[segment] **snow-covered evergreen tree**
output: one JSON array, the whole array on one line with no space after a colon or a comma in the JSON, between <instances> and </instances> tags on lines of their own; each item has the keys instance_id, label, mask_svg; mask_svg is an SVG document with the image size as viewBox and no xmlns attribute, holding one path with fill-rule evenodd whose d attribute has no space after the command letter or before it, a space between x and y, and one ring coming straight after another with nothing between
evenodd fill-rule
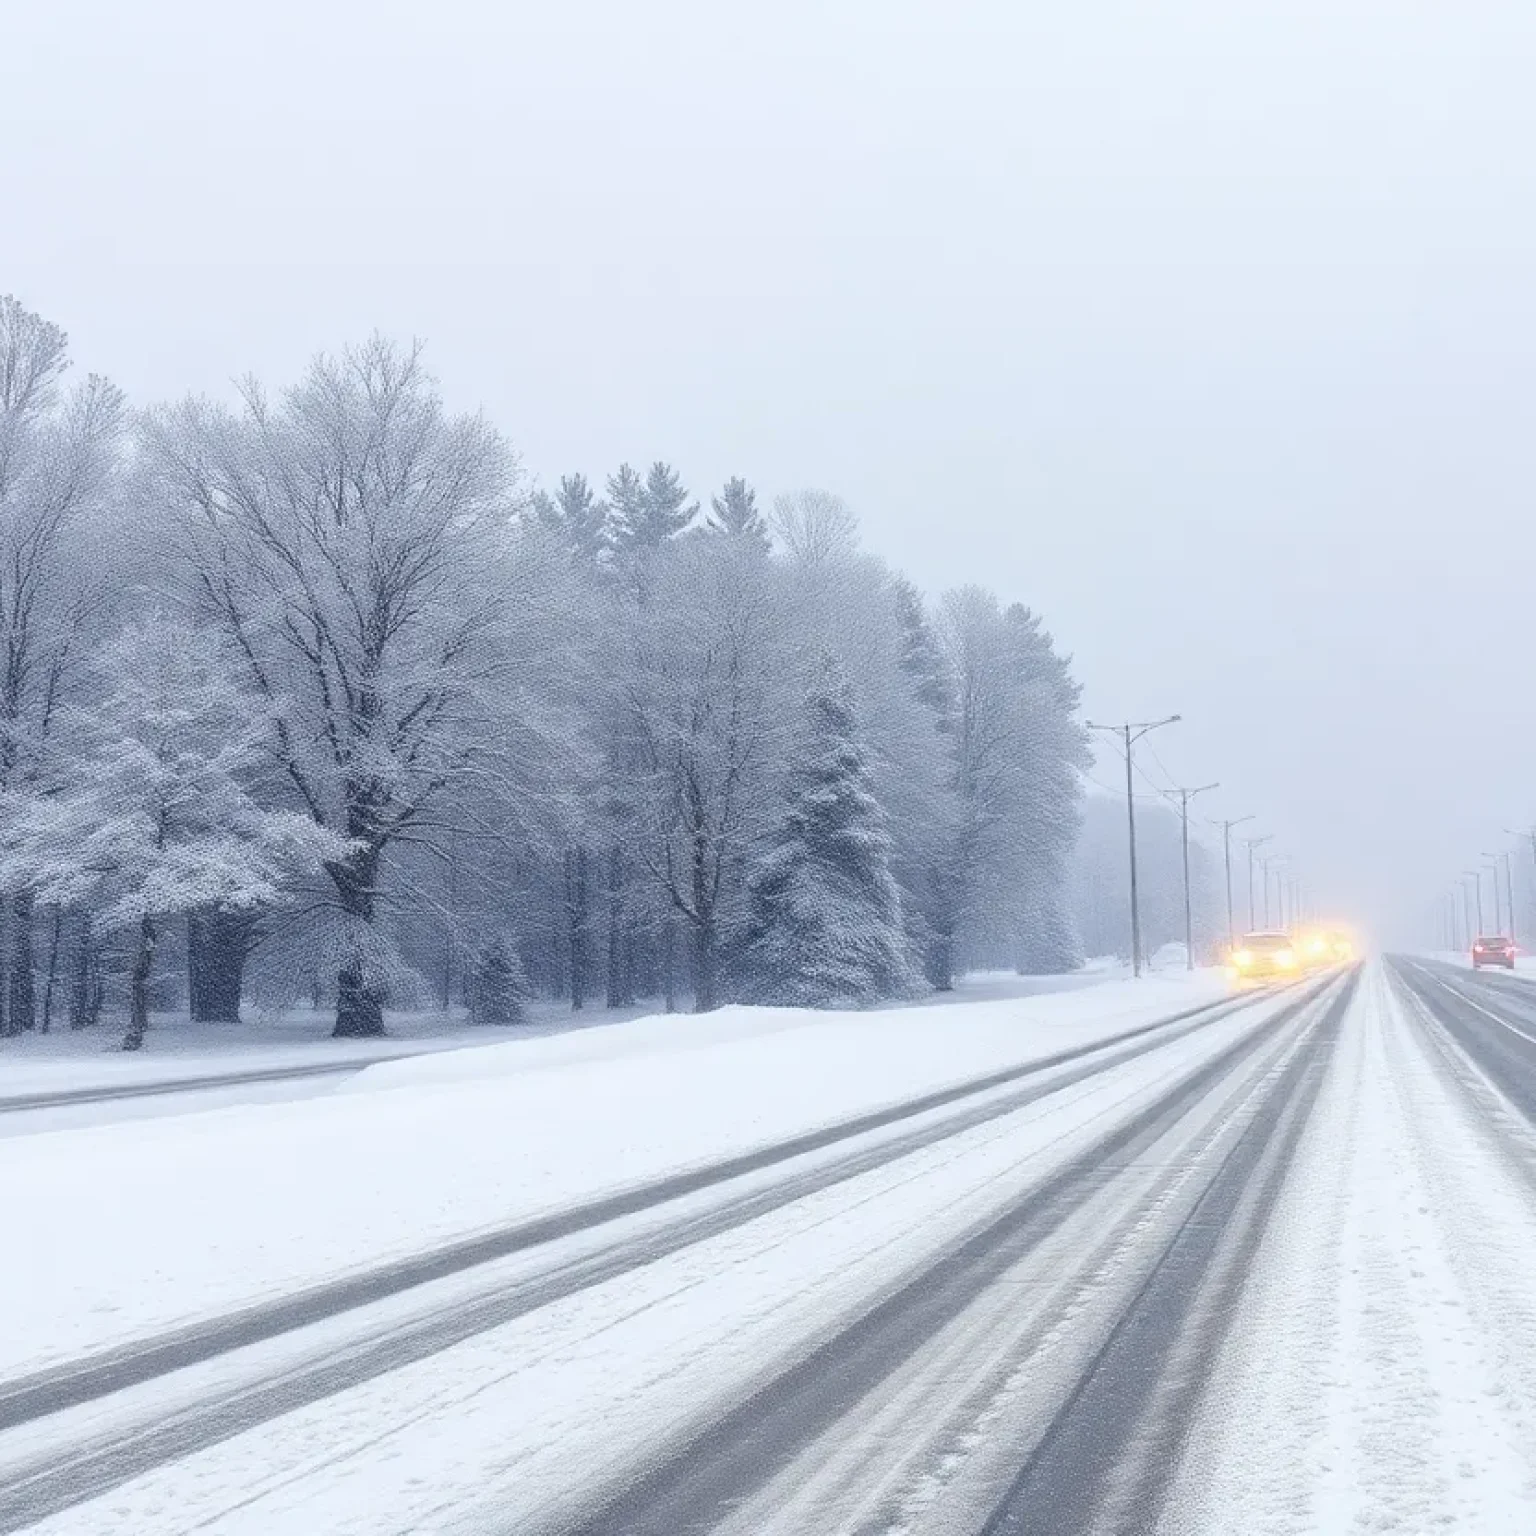
<instances>
[{"instance_id":1,"label":"snow-covered evergreen tree","mask_svg":"<svg viewBox=\"0 0 1536 1536\"><path fill-rule=\"evenodd\" d=\"M608 482L608 493L612 508L612 538L621 553L632 555L655 550L685 530L699 512L698 503L688 504L687 493L675 468L662 461L655 461L643 479L626 463Z\"/></svg>"},{"instance_id":2,"label":"snow-covered evergreen tree","mask_svg":"<svg viewBox=\"0 0 1536 1536\"><path fill-rule=\"evenodd\" d=\"M771 542L767 519L757 506L755 492L741 477L733 477L726 482L720 494L713 497L707 525L712 531L755 541L766 549Z\"/></svg>"},{"instance_id":3,"label":"snow-covered evergreen tree","mask_svg":"<svg viewBox=\"0 0 1536 1536\"><path fill-rule=\"evenodd\" d=\"M890 868L891 845L883 812L872 791L848 682L832 656L823 656L805 702L806 725L801 757L788 778L785 815L749 880L748 984L755 995L776 1002L821 1007L856 1006L913 994L920 987L908 951L899 890Z\"/></svg>"},{"instance_id":4,"label":"snow-covered evergreen tree","mask_svg":"<svg viewBox=\"0 0 1536 1536\"><path fill-rule=\"evenodd\" d=\"M538 521L558 539L561 544L578 563L589 568L597 566L609 549L611 529L611 509L607 503L596 495L584 476L579 473L562 477L554 495L541 491L533 499L534 512Z\"/></svg>"},{"instance_id":5,"label":"snow-covered evergreen tree","mask_svg":"<svg viewBox=\"0 0 1536 1536\"><path fill-rule=\"evenodd\" d=\"M517 949L504 938L498 937L485 944L475 957L469 980L470 1017L474 1023L488 1025L508 1025L522 1022L525 1015L524 1005L529 993L528 983Z\"/></svg>"}]
</instances>

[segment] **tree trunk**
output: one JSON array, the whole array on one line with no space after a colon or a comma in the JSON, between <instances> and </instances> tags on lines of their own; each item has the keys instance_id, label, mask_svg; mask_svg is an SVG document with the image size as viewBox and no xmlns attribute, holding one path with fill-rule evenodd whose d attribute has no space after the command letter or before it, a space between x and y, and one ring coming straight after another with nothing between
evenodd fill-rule
<instances>
[{"instance_id":1,"label":"tree trunk","mask_svg":"<svg viewBox=\"0 0 1536 1536\"><path fill-rule=\"evenodd\" d=\"M384 1036L384 991L367 972L367 958L359 941L355 954L340 966L337 983L337 1007L333 1038L371 1038ZM332 865L329 869L344 912L357 927L371 929L374 920L380 849L370 846L343 863Z\"/></svg>"},{"instance_id":2,"label":"tree trunk","mask_svg":"<svg viewBox=\"0 0 1536 1536\"><path fill-rule=\"evenodd\" d=\"M99 1017L101 992L95 964L91 917L88 912L81 912L78 920L72 962L69 1002L69 1026L73 1031L93 1026Z\"/></svg>"},{"instance_id":3,"label":"tree trunk","mask_svg":"<svg viewBox=\"0 0 1536 1536\"><path fill-rule=\"evenodd\" d=\"M692 907L690 940L691 976L694 994L694 1011L700 1013L711 1011L717 1006L716 989L716 930L714 892L709 860L710 844L702 825L695 830L692 841L691 866Z\"/></svg>"},{"instance_id":4,"label":"tree trunk","mask_svg":"<svg viewBox=\"0 0 1536 1536\"><path fill-rule=\"evenodd\" d=\"M450 835L446 864L447 880L443 963L441 993L441 1007L445 1016L451 1011L457 968L458 876L457 839Z\"/></svg>"},{"instance_id":5,"label":"tree trunk","mask_svg":"<svg viewBox=\"0 0 1536 1536\"><path fill-rule=\"evenodd\" d=\"M676 970L676 927L673 915L669 910L662 918L662 979L664 1003L664 1011L670 1014L677 1011Z\"/></svg>"},{"instance_id":6,"label":"tree trunk","mask_svg":"<svg viewBox=\"0 0 1536 1536\"><path fill-rule=\"evenodd\" d=\"M584 1008L587 968L587 942L589 921L588 860L585 846L567 851L565 859L565 900L568 932L570 1001L573 1012Z\"/></svg>"},{"instance_id":7,"label":"tree trunk","mask_svg":"<svg viewBox=\"0 0 1536 1536\"><path fill-rule=\"evenodd\" d=\"M692 930L692 976L695 999L695 1012L701 1013L711 1011L718 1006L717 985L717 947L712 923L697 923Z\"/></svg>"},{"instance_id":8,"label":"tree trunk","mask_svg":"<svg viewBox=\"0 0 1536 1536\"><path fill-rule=\"evenodd\" d=\"M48 958L39 1031L45 1035L50 1032L53 1001L56 985L63 924L63 909L56 904L52 909Z\"/></svg>"},{"instance_id":9,"label":"tree trunk","mask_svg":"<svg viewBox=\"0 0 1536 1536\"><path fill-rule=\"evenodd\" d=\"M149 1022L148 988L153 968L156 940L156 933L153 919L146 915L141 919L129 979L129 1024L121 1046L124 1051L135 1051L142 1047Z\"/></svg>"},{"instance_id":10,"label":"tree trunk","mask_svg":"<svg viewBox=\"0 0 1536 1536\"><path fill-rule=\"evenodd\" d=\"M244 971L256 918L254 913L214 907L187 914L189 1000L191 1019L199 1023L239 1023Z\"/></svg>"},{"instance_id":11,"label":"tree trunk","mask_svg":"<svg viewBox=\"0 0 1536 1536\"><path fill-rule=\"evenodd\" d=\"M7 1023L10 1034L36 1029L36 1015L33 964L33 932L34 898L30 893L21 893L12 898L10 960L7 990Z\"/></svg>"},{"instance_id":12,"label":"tree trunk","mask_svg":"<svg viewBox=\"0 0 1536 1536\"><path fill-rule=\"evenodd\" d=\"M953 989L953 935L947 928L939 927L933 933L924 958L924 968L927 979L936 991L946 992Z\"/></svg>"},{"instance_id":13,"label":"tree trunk","mask_svg":"<svg viewBox=\"0 0 1536 1536\"><path fill-rule=\"evenodd\" d=\"M361 958L346 962L339 971L336 1021L333 1033L334 1038L371 1038L384 1036L383 998L378 988L371 985L365 974Z\"/></svg>"},{"instance_id":14,"label":"tree trunk","mask_svg":"<svg viewBox=\"0 0 1536 1536\"><path fill-rule=\"evenodd\" d=\"M609 919L606 1000L609 1007L628 1006L633 1000L632 981L633 969L626 918L624 858L622 848L616 844L611 848L609 862Z\"/></svg>"}]
</instances>

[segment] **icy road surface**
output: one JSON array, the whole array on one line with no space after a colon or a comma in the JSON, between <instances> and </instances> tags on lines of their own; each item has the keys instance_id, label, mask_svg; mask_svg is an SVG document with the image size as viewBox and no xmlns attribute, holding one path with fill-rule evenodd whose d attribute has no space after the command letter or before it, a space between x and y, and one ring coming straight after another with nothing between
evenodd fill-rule
<instances>
[{"instance_id":1,"label":"icy road surface","mask_svg":"<svg viewBox=\"0 0 1536 1536\"><path fill-rule=\"evenodd\" d=\"M946 1536L1009 1532L1530 1532L1536 1514L1536 984L1404 958L1232 1000L1201 978L943 1009L820 1017L752 1010L375 1068L330 1097L11 1139L0 1146L0 1217L40 1263L0 1271L0 1533L367 1533Z\"/></svg>"}]
</instances>

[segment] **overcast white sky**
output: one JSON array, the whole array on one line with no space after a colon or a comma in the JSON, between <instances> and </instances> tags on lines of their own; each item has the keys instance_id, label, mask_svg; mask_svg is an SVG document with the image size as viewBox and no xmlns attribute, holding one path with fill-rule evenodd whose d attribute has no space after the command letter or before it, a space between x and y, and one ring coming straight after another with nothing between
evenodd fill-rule
<instances>
[{"instance_id":1,"label":"overcast white sky","mask_svg":"<svg viewBox=\"0 0 1536 1536\"><path fill-rule=\"evenodd\" d=\"M741 472L768 493L810 483L841 491L862 517L867 541L930 589L980 579L1038 608L1077 663L1093 716L1184 714L1157 745L1172 774L1226 785L1211 811L1255 812L1334 905L1385 932L1418 914L1503 828L1536 817L1536 433L1536 5L1368 0L1072 0L776 0L775 4L481 0L269 0L238 7L199 0L0 0L0 284L69 328L81 366L109 373L140 400L224 386L236 372L291 378L310 352L381 330L422 336L454 402L484 404L541 478L667 457L699 491Z\"/></svg>"}]
</instances>

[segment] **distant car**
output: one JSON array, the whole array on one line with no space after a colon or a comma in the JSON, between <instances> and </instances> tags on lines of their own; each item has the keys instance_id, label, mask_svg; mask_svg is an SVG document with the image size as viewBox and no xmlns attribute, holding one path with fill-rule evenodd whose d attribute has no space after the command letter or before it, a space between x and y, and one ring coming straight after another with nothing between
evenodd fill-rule
<instances>
[{"instance_id":1,"label":"distant car","mask_svg":"<svg viewBox=\"0 0 1536 1536\"><path fill-rule=\"evenodd\" d=\"M1307 929L1296 936L1296 946L1303 968L1310 970L1353 962L1354 946L1349 936L1337 930L1319 929Z\"/></svg>"},{"instance_id":2,"label":"distant car","mask_svg":"<svg viewBox=\"0 0 1536 1536\"><path fill-rule=\"evenodd\" d=\"M1515 966L1515 947L1512 940L1503 936L1480 936L1474 942L1472 949L1472 962L1474 969L1487 965L1501 966L1513 970Z\"/></svg>"},{"instance_id":3,"label":"distant car","mask_svg":"<svg viewBox=\"0 0 1536 1536\"><path fill-rule=\"evenodd\" d=\"M1310 970L1326 967L1335 963L1337 958L1333 942L1333 935L1321 930L1309 930L1298 935L1296 945L1303 967Z\"/></svg>"},{"instance_id":4,"label":"distant car","mask_svg":"<svg viewBox=\"0 0 1536 1536\"><path fill-rule=\"evenodd\" d=\"M1229 966L1239 980L1267 980L1292 977L1298 973L1300 962L1291 936L1283 932L1257 932L1244 935L1237 943L1230 956Z\"/></svg>"}]
</instances>

